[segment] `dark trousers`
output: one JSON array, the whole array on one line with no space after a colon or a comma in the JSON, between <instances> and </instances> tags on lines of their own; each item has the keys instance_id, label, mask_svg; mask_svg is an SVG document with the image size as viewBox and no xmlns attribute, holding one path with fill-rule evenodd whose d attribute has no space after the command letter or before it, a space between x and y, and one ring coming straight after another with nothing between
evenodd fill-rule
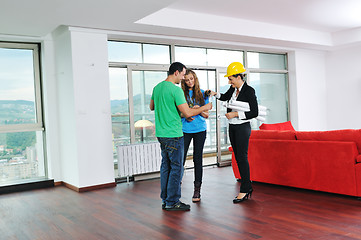
<instances>
[{"instance_id":1,"label":"dark trousers","mask_svg":"<svg viewBox=\"0 0 361 240\"><path fill-rule=\"evenodd\" d=\"M250 178L250 173L248 159L248 150L249 140L251 132L251 127L249 122L241 124L229 124L229 134L230 140L241 177L241 183L240 192L246 193L252 189Z\"/></svg>"},{"instance_id":2,"label":"dark trousers","mask_svg":"<svg viewBox=\"0 0 361 240\"><path fill-rule=\"evenodd\" d=\"M206 131L201 131L203 132L193 133L184 133L184 158L183 165L184 165L186 160L187 154L191 140L193 139L193 157L195 177L195 182L202 182L203 168L203 149L206 137Z\"/></svg>"}]
</instances>

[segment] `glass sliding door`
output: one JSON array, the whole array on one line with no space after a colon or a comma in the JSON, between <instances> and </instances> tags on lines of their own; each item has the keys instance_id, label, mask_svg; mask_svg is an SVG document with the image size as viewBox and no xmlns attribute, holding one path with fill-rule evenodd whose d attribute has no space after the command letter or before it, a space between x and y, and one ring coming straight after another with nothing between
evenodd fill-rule
<instances>
[{"instance_id":1,"label":"glass sliding door","mask_svg":"<svg viewBox=\"0 0 361 240\"><path fill-rule=\"evenodd\" d=\"M154 112L148 110L153 87L167 77L167 73L171 60L181 62L195 71L199 79L201 90L211 89L221 93L225 92L229 89L228 79L224 77L228 65L233 62L241 62L247 70L247 82L255 89L259 104L268 107L265 123L281 122L289 120L288 107L288 70L286 53L269 53L246 51L239 49L229 49L207 48L195 46L184 46L160 44L153 44L134 42L114 41L108 41L111 90L114 146L121 145L152 142L156 141L154 123ZM212 97L213 108L207 120L207 134L204 149L204 165L212 164L225 165L229 164L232 156L228 149L230 145L228 133L228 121L225 116L226 109L221 102ZM185 167L193 167L192 159L193 151L191 142L188 154L188 160ZM258 120L251 120L252 129L257 129L263 123Z\"/></svg>"},{"instance_id":2,"label":"glass sliding door","mask_svg":"<svg viewBox=\"0 0 361 240\"><path fill-rule=\"evenodd\" d=\"M157 141L155 134L155 127L154 112L149 110L149 105L153 88L160 82L167 78L167 71L162 67L150 67L145 65L141 66L131 65L125 66L111 66L109 69L110 89L111 103L112 133L113 137L113 149L115 177L118 178L118 169L117 146L138 143L154 142Z\"/></svg>"},{"instance_id":3,"label":"glass sliding door","mask_svg":"<svg viewBox=\"0 0 361 240\"><path fill-rule=\"evenodd\" d=\"M227 109L224 105L223 107L224 102L220 101L217 101L217 133L218 137L217 142L217 147L218 165L222 166L225 165L229 164L230 161L232 157L231 153L228 149L228 148L231 144L229 139L228 132L229 127L228 124L228 120L225 115L227 113ZM220 93L225 93L229 88L228 79L223 76L227 73L223 70L219 70L218 73L218 86L217 91Z\"/></svg>"},{"instance_id":4,"label":"glass sliding door","mask_svg":"<svg viewBox=\"0 0 361 240\"><path fill-rule=\"evenodd\" d=\"M157 71L131 70L132 80L132 101L131 105L133 110L133 116L131 130L134 131L132 143L138 143L153 142L157 141L155 134L155 120L154 111L151 111L149 107L151 97L153 89L159 82L164 81L167 77L167 71Z\"/></svg>"},{"instance_id":5,"label":"glass sliding door","mask_svg":"<svg viewBox=\"0 0 361 240\"><path fill-rule=\"evenodd\" d=\"M215 164L217 163L217 155L216 157L217 145L216 116L216 102L215 98L210 98L209 101L213 103L213 108L209 112L209 117L206 121L207 127L207 133L203 153L203 165L205 166ZM193 69L197 76L200 84L200 88L203 90L212 89L212 90L216 89L216 69L199 69L195 68ZM193 140L189 147L187 155L187 159L185 166L186 168L193 167L192 154L193 156Z\"/></svg>"},{"instance_id":6,"label":"glass sliding door","mask_svg":"<svg viewBox=\"0 0 361 240\"><path fill-rule=\"evenodd\" d=\"M117 155L117 151L116 147L119 145L128 144L130 143L130 137L129 108L128 91L127 68L111 67L109 69L110 92L111 108L112 131L113 149L113 158L114 164L115 176L116 178L118 174Z\"/></svg>"}]
</instances>

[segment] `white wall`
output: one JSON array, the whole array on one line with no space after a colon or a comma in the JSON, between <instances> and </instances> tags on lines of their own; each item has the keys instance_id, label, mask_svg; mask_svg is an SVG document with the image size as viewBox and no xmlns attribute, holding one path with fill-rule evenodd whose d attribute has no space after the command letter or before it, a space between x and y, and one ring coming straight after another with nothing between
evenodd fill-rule
<instances>
[{"instance_id":1,"label":"white wall","mask_svg":"<svg viewBox=\"0 0 361 240\"><path fill-rule=\"evenodd\" d=\"M361 129L361 109L360 105L361 101L361 45L332 51L328 53L327 58L327 111L328 129Z\"/></svg>"},{"instance_id":2,"label":"white wall","mask_svg":"<svg viewBox=\"0 0 361 240\"><path fill-rule=\"evenodd\" d=\"M79 186L79 180L78 176L79 166L78 161L76 127L75 104L75 100L74 83L72 65L72 52L70 37L70 32L63 30L59 30L54 35L55 57L57 90L54 94L58 96L57 105L54 105L52 111L57 111L59 135L58 136L60 156L60 163L62 171L62 181L71 184L75 186ZM55 159L48 159L51 161L55 161Z\"/></svg>"},{"instance_id":3,"label":"white wall","mask_svg":"<svg viewBox=\"0 0 361 240\"><path fill-rule=\"evenodd\" d=\"M326 80L326 72L325 59L326 53L322 51L306 50L296 50L289 55L290 61L290 105L291 121L295 127L296 130L327 130L327 117Z\"/></svg>"},{"instance_id":4,"label":"white wall","mask_svg":"<svg viewBox=\"0 0 361 240\"><path fill-rule=\"evenodd\" d=\"M297 130L325 130L348 129L361 129L361 108L358 106L361 102L361 69L360 65L361 59L361 45L354 45L350 47L337 49L330 51L298 50L289 53L290 67L290 103L291 121Z\"/></svg>"}]
</instances>

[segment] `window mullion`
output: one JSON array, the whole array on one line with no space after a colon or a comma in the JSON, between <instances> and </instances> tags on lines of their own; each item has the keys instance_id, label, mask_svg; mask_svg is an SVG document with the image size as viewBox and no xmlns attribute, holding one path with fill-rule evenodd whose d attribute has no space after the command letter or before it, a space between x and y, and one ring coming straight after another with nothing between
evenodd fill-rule
<instances>
[{"instance_id":1,"label":"window mullion","mask_svg":"<svg viewBox=\"0 0 361 240\"><path fill-rule=\"evenodd\" d=\"M34 49L33 54L34 69L35 93L35 99L36 113L37 123L43 127L43 119L42 110L41 91L40 72L38 49L37 45Z\"/></svg>"},{"instance_id":2,"label":"window mullion","mask_svg":"<svg viewBox=\"0 0 361 240\"><path fill-rule=\"evenodd\" d=\"M44 128L41 123L37 123L35 124L26 124L10 125L0 126L0 133L18 132L35 131L43 131L44 129Z\"/></svg>"}]
</instances>

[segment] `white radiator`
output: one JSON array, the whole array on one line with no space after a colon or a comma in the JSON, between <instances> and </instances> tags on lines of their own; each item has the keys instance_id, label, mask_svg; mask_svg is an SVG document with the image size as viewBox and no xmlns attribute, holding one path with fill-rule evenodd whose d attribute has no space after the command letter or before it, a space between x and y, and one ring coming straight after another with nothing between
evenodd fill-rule
<instances>
[{"instance_id":1,"label":"white radiator","mask_svg":"<svg viewBox=\"0 0 361 240\"><path fill-rule=\"evenodd\" d=\"M118 173L119 177L127 177L128 181L130 176L141 174L159 172L161 163L161 154L160 143L156 142L152 143L146 143L125 145L121 145L117 146L118 168Z\"/></svg>"}]
</instances>

